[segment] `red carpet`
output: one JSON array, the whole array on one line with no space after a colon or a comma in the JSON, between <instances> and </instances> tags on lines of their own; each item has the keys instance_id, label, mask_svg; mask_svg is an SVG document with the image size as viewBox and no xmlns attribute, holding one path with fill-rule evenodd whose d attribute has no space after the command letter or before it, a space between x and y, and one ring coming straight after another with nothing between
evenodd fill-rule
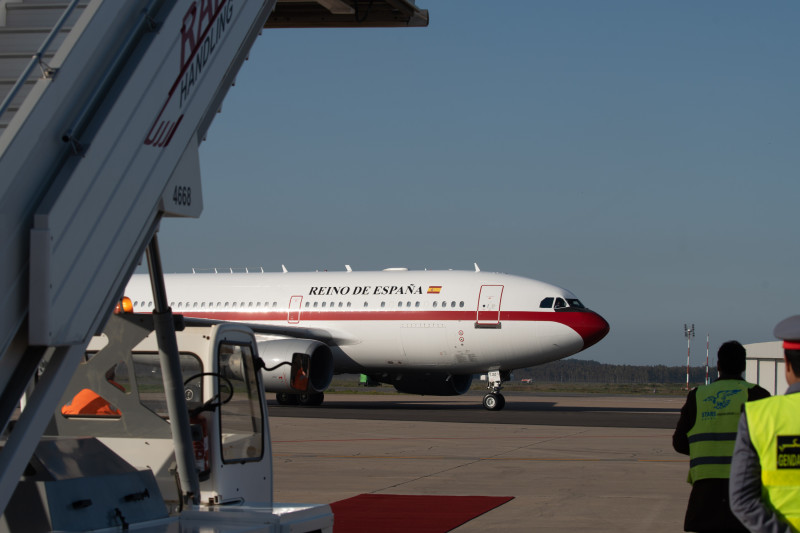
<instances>
[{"instance_id":1,"label":"red carpet","mask_svg":"<svg viewBox=\"0 0 800 533\"><path fill-rule=\"evenodd\" d=\"M451 530L513 499L513 497L460 496L363 494L330 504L334 514L334 533L409 533L443 533Z\"/></svg>"}]
</instances>

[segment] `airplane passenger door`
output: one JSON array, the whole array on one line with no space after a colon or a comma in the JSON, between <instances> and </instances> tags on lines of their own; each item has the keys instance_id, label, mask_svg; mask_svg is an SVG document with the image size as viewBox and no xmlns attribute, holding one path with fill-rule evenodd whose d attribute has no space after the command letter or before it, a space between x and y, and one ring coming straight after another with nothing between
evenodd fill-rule
<instances>
[{"instance_id":1,"label":"airplane passenger door","mask_svg":"<svg viewBox=\"0 0 800 533\"><path fill-rule=\"evenodd\" d=\"M480 290L475 327L482 328L500 328L500 309L502 296L504 285L483 285Z\"/></svg>"},{"instance_id":2,"label":"airplane passenger door","mask_svg":"<svg viewBox=\"0 0 800 533\"><path fill-rule=\"evenodd\" d=\"M303 296L292 296L290 300L289 310L288 315L288 323L293 324L299 323L300 317L300 312Z\"/></svg>"}]
</instances>

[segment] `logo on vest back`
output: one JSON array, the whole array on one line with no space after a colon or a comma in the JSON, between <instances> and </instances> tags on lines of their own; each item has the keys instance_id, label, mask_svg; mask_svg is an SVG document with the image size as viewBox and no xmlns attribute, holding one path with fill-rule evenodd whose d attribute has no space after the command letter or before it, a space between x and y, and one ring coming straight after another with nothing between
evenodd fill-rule
<instances>
[{"instance_id":1,"label":"logo on vest back","mask_svg":"<svg viewBox=\"0 0 800 533\"><path fill-rule=\"evenodd\" d=\"M800 469L800 436L777 436L777 469Z\"/></svg>"},{"instance_id":2,"label":"logo on vest back","mask_svg":"<svg viewBox=\"0 0 800 533\"><path fill-rule=\"evenodd\" d=\"M712 402L714 409L719 410L724 408L728 406L731 402L731 398L740 392L740 389L733 390L726 390L718 391L715 395L711 395L707 397L702 401L707 402Z\"/></svg>"}]
</instances>

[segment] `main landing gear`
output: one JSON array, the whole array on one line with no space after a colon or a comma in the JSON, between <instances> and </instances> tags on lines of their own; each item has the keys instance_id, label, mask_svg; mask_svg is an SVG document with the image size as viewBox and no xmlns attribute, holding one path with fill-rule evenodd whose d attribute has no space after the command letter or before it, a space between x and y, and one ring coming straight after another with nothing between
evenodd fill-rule
<instances>
[{"instance_id":1,"label":"main landing gear","mask_svg":"<svg viewBox=\"0 0 800 533\"><path fill-rule=\"evenodd\" d=\"M489 383L488 388L491 391L485 395L483 399L483 405L485 409L492 411L498 411L503 409L505 405L505 397L499 392L502 387L502 383L510 379L510 371L490 371L488 374L488 379Z\"/></svg>"},{"instance_id":2,"label":"main landing gear","mask_svg":"<svg viewBox=\"0 0 800 533\"><path fill-rule=\"evenodd\" d=\"M317 406L322 405L324 398L324 393L320 392L321 393L303 393L299 394L281 393L276 393L276 400L279 405L290 405L313 406Z\"/></svg>"}]
</instances>

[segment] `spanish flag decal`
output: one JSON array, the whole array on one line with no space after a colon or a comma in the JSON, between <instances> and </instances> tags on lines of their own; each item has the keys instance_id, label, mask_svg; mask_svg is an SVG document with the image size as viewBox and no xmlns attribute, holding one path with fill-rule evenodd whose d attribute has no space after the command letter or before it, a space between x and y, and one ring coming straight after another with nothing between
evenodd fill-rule
<instances>
[{"instance_id":1,"label":"spanish flag decal","mask_svg":"<svg viewBox=\"0 0 800 533\"><path fill-rule=\"evenodd\" d=\"M439 294L441 291L442 286L429 286L427 292L429 294Z\"/></svg>"}]
</instances>

